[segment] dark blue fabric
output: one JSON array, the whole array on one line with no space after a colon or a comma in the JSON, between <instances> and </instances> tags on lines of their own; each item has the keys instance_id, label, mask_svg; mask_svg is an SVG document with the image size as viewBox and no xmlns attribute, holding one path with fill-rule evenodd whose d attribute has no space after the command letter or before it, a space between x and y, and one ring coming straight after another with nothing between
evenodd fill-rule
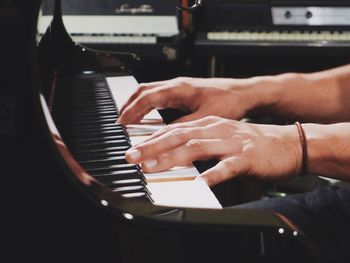
<instances>
[{"instance_id":1,"label":"dark blue fabric","mask_svg":"<svg viewBox=\"0 0 350 263\"><path fill-rule=\"evenodd\" d=\"M233 207L244 208L266 209L283 214L298 226L311 240L318 249L324 263L325 262L350 262L350 190L333 186L328 186L324 187L320 187L308 193L291 195L281 198L266 199L240 205Z\"/></svg>"}]
</instances>

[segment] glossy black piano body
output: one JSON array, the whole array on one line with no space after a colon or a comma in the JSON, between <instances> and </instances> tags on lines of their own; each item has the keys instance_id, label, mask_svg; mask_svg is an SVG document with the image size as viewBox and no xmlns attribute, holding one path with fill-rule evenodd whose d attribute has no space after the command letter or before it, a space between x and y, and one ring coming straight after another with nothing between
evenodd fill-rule
<instances>
[{"instance_id":1,"label":"glossy black piano body","mask_svg":"<svg viewBox=\"0 0 350 263\"><path fill-rule=\"evenodd\" d=\"M224 210L174 208L154 206L149 199L124 198L118 193L114 192L105 184L85 170L72 153L70 147L74 147L74 142L63 139L68 136L63 129L59 130L61 121L71 117L64 112L65 104L69 109L75 101L69 98L65 101L60 101L52 94L53 90L60 88L61 77L72 79L84 76L84 72L91 71L106 74L131 74L123 67L122 59L129 58L123 54L106 54L84 49L70 40L61 26L61 17L57 17L38 48L35 44L35 24L40 1L24 1L16 6L16 15L12 18L19 19L19 33L24 34L23 43L19 45L25 50L22 63L23 85L19 86L18 129L17 140L21 150L21 166L17 167L17 184L25 188L19 195L24 204L17 215L30 233L25 235L26 244L35 254L33 261L40 262L220 262L229 259L248 262L294 262L298 260L313 262L317 259L317 255L305 236L301 233L286 219L280 215L264 211L223 209ZM65 94L74 94L76 85L69 86L65 85ZM9 74L6 78L14 78L15 74Z\"/></svg>"}]
</instances>

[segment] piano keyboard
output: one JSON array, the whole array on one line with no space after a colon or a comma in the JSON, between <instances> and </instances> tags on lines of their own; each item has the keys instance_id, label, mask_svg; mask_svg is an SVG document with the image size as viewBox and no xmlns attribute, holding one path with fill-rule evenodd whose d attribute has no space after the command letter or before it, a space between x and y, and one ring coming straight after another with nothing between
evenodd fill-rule
<instances>
[{"instance_id":1,"label":"piano keyboard","mask_svg":"<svg viewBox=\"0 0 350 263\"><path fill-rule=\"evenodd\" d=\"M158 38L170 38L179 34L179 30L177 24L177 20L176 16L122 16L96 15L92 16L88 15L72 16L65 15L63 18L65 26L75 43L92 44L104 43L113 44L127 44L131 43L148 44L154 44L158 42ZM38 24L38 39L44 34L51 21L51 16L45 15L41 15Z\"/></svg>"},{"instance_id":2,"label":"piano keyboard","mask_svg":"<svg viewBox=\"0 0 350 263\"><path fill-rule=\"evenodd\" d=\"M158 205L181 207L212 208L221 208L220 204L206 183L201 180L194 180L199 174L195 167L176 167L168 171L151 174L144 173L138 165L127 163L124 157L126 150L132 146L143 141L155 131L163 126L161 117L157 111L153 111L145 117L141 124L124 127L116 122L118 115L118 106L122 105L136 89L138 85L137 81L131 76L106 78L101 74L88 72L84 74L68 77L60 76L57 90L64 90L57 93L57 100L66 102L53 107L53 117L63 139L74 157L87 172L96 179L124 197L146 199Z\"/></svg>"},{"instance_id":3,"label":"piano keyboard","mask_svg":"<svg viewBox=\"0 0 350 263\"><path fill-rule=\"evenodd\" d=\"M138 35L134 35L128 34L130 35L108 34L71 34L73 41L77 43L94 44L106 43L111 44L132 44L136 43L141 44L156 44L157 42L157 36L151 35L146 35L142 34Z\"/></svg>"},{"instance_id":4,"label":"piano keyboard","mask_svg":"<svg viewBox=\"0 0 350 263\"><path fill-rule=\"evenodd\" d=\"M208 32L206 37L210 40L225 40L242 41L246 40L257 41L325 41L350 42L350 31L313 31L309 32L295 31L289 32L285 31L257 32L246 31L234 32L225 31L223 32Z\"/></svg>"},{"instance_id":5,"label":"piano keyboard","mask_svg":"<svg viewBox=\"0 0 350 263\"><path fill-rule=\"evenodd\" d=\"M271 43L271 45L288 45L292 44L301 45L309 45L336 46L350 46L350 31L261 31L263 32L255 31L220 31L218 32L208 32L204 35L200 34L199 39L202 39L202 41L229 41L236 42L240 45L251 42L255 44L264 43Z\"/></svg>"}]
</instances>

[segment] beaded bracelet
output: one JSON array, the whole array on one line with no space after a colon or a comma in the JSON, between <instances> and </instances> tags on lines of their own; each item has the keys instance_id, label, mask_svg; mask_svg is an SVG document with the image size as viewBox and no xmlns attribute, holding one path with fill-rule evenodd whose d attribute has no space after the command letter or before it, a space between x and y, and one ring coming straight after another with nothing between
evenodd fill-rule
<instances>
[{"instance_id":1,"label":"beaded bracelet","mask_svg":"<svg viewBox=\"0 0 350 263\"><path fill-rule=\"evenodd\" d=\"M295 122L296 127L297 126L299 134L300 142L302 150L302 165L300 173L300 176L304 177L307 175L308 169L308 158L307 143L306 136L303 128L300 122Z\"/></svg>"}]
</instances>

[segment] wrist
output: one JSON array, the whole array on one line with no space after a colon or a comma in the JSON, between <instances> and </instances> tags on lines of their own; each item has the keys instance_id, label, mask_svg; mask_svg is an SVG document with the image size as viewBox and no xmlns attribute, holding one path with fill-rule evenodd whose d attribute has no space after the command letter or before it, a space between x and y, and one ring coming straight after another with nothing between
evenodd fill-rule
<instances>
[{"instance_id":1,"label":"wrist","mask_svg":"<svg viewBox=\"0 0 350 263\"><path fill-rule=\"evenodd\" d=\"M241 103L240 106L244 111L246 116L254 115L265 115L273 111L277 104L280 97L282 86L277 76L258 76L254 77L245 79L234 80L230 90L232 92L239 98Z\"/></svg>"},{"instance_id":2,"label":"wrist","mask_svg":"<svg viewBox=\"0 0 350 263\"><path fill-rule=\"evenodd\" d=\"M306 135L308 151L308 160L309 174L318 175L339 179L349 180L348 169L349 165L348 165L350 156L349 149L349 145L345 142L349 141L350 137L347 132L345 136L344 130L350 130L350 124L341 123L339 124L328 125L312 124L303 124L304 130Z\"/></svg>"}]
</instances>

